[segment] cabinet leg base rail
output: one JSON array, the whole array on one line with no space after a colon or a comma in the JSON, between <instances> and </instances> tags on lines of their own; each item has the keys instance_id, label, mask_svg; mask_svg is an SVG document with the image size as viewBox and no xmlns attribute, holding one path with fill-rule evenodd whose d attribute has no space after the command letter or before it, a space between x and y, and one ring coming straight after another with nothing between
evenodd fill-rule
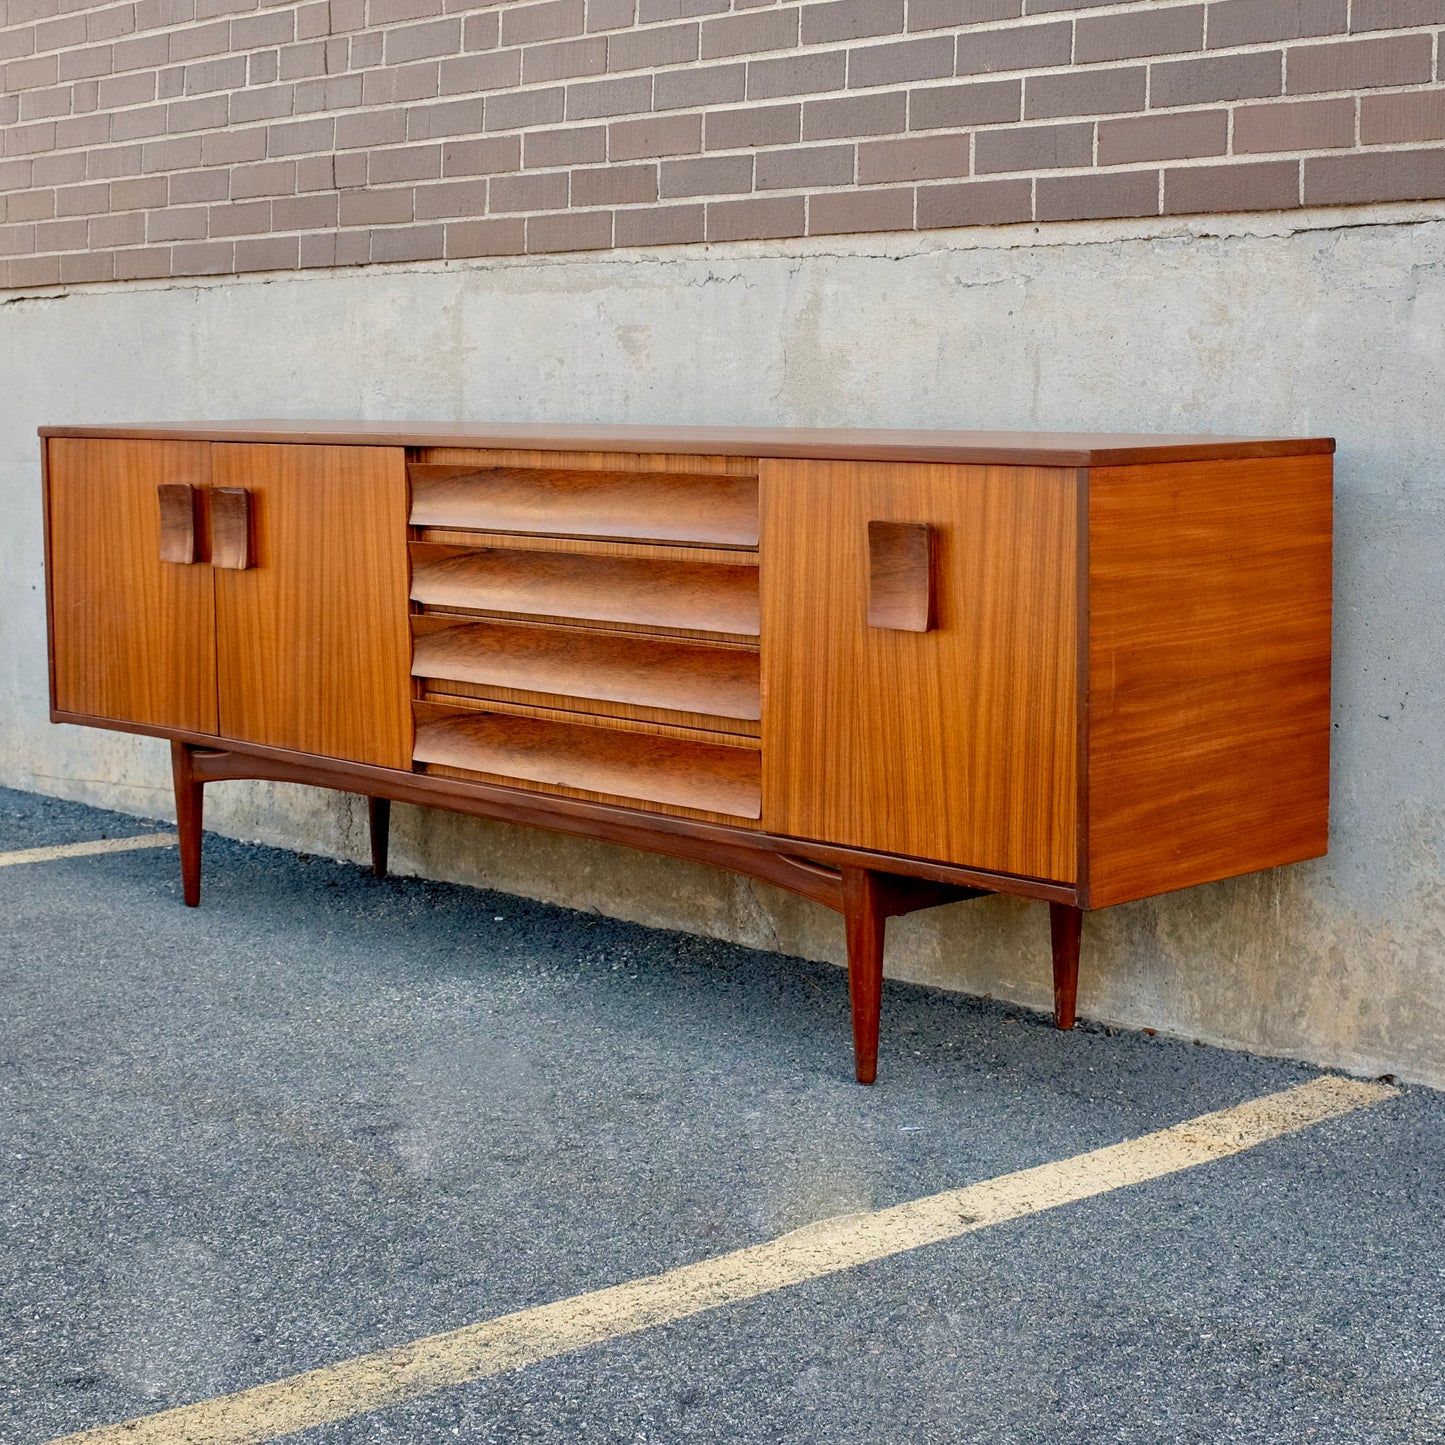
<instances>
[{"instance_id":1,"label":"cabinet leg base rail","mask_svg":"<svg viewBox=\"0 0 1445 1445\"><path fill-rule=\"evenodd\" d=\"M185 904L195 908L200 899L203 790L206 783L242 779L289 781L362 793L367 797L373 875L387 876L391 799L598 838L724 868L800 894L843 914L846 925L849 993L857 1081L869 1085L876 1080L886 919L996 892L1028 893L1048 899L1051 915L1056 1026L1073 1028L1083 909L1058 899L1064 886L999 877L997 886L977 886L992 877L941 865L919 864L929 872L950 872L958 880L903 874L847 861L849 851L739 830L663 818L642 820L635 813L493 785L460 784L360 765L299 757L278 750L238 751L173 739L171 744ZM805 855L820 852L838 864Z\"/></svg>"}]
</instances>

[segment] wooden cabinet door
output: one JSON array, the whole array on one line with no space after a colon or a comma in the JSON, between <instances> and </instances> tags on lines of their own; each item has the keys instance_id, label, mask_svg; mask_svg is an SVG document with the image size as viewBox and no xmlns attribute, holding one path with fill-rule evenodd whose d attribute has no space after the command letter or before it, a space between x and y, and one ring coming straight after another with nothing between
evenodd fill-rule
<instances>
[{"instance_id":1,"label":"wooden cabinet door","mask_svg":"<svg viewBox=\"0 0 1445 1445\"><path fill-rule=\"evenodd\" d=\"M53 706L57 711L166 729L212 734L218 729L212 568L201 562L162 561L161 487L207 487L209 446L187 442L50 438L46 443L48 580Z\"/></svg>"},{"instance_id":2,"label":"wooden cabinet door","mask_svg":"<svg viewBox=\"0 0 1445 1445\"><path fill-rule=\"evenodd\" d=\"M761 463L763 827L772 832L1055 881L1073 882L1077 868L1077 480L1072 469L791 461ZM870 625L870 522L915 525L874 531L880 543L900 545L901 567L876 578L873 617L894 626ZM932 588L932 626L917 594L918 523L930 528L931 562L920 563Z\"/></svg>"},{"instance_id":3,"label":"wooden cabinet door","mask_svg":"<svg viewBox=\"0 0 1445 1445\"><path fill-rule=\"evenodd\" d=\"M407 563L407 483L402 449L357 446L216 444L212 450L213 517L218 517L223 488L246 491L250 510L250 566L225 567L227 540L213 520L221 736L355 762L410 769L412 736Z\"/></svg>"}]
</instances>

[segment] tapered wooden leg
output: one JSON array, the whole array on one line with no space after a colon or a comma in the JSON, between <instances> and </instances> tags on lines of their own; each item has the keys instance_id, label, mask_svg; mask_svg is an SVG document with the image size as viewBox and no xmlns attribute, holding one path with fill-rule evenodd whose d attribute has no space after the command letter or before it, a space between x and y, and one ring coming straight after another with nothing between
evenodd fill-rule
<instances>
[{"instance_id":1,"label":"tapered wooden leg","mask_svg":"<svg viewBox=\"0 0 1445 1445\"><path fill-rule=\"evenodd\" d=\"M1056 1027L1061 1030L1070 1030L1076 1022L1077 984L1083 910L1066 904L1050 903L1050 912Z\"/></svg>"},{"instance_id":2,"label":"tapered wooden leg","mask_svg":"<svg viewBox=\"0 0 1445 1445\"><path fill-rule=\"evenodd\" d=\"M172 742L172 760L184 902L189 908L198 906L200 899L202 849L203 783L195 779L189 746L180 742Z\"/></svg>"},{"instance_id":3,"label":"tapered wooden leg","mask_svg":"<svg viewBox=\"0 0 1445 1445\"><path fill-rule=\"evenodd\" d=\"M379 878L385 877L387 873L391 799L368 796L368 807L373 875Z\"/></svg>"},{"instance_id":4,"label":"tapered wooden leg","mask_svg":"<svg viewBox=\"0 0 1445 1445\"><path fill-rule=\"evenodd\" d=\"M877 875L865 869L843 869L843 896L847 938L849 990L854 1040L856 1077L859 1083L872 1084L876 1078L881 993L886 916Z\"/></svg>"}]
</instances>

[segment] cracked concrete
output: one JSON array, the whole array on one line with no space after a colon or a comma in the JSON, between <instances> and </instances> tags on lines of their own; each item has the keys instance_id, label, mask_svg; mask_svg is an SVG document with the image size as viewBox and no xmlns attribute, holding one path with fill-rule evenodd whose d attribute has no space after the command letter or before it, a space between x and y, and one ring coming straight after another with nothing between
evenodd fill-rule
<instances>
[{"instance_id":1,"label":"cracked concrete","mask_svg":"<svg viewBox=\"0 0 1445 1445\"><path fill-rule=\"evenodd\" d=\"M1325 433L1339 437L1333 836L1329 859L1100 913L1087 923L1080 1006L1090 1016L1377 1073L1445 1083L1445 666L1445 474L1437 432L1445 362L1445 220L1439 206L1205 220L1095 223L338 271L294 276L103 286L8 298L0 328L0 485L9 523L0 534L0 781L153 816L170 811L164 748L156 742L47 724L36 426L42 423L263 415L415 419ZM814 958L841 959L838 920L805 902L689 864L399 807L393 853L397 868ZM1043 1007L1049 998L1043 909L997 898L895 921L890 930L890 970L901 976ZM352 859L364 854L364 816L351 799L277 785L228 784L211 790L209 823L224 832Z\"/></svg>"}]
</instances>

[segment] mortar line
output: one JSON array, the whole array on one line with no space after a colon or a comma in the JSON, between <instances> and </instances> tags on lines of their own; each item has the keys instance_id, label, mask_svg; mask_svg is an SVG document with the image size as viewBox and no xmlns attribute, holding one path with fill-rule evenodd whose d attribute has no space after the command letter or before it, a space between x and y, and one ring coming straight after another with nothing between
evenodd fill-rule
<instances>
[{"instance_id":1,"label":"mortar line","mask_svg":"<svg viewBox=\"0 0 1445 1445\"><path fill-rule=\"evenodd\" d=\"M1325 1075L1303 1085L1218 1111L1121 1143L872 1212L826 1220L766 1242L655 1275L516 1312L215 1398L62 1437L54 1445L255 1445L504 1373L984 1229L1245 1152L1261 1144L1398 1095L1397 1088Z\"/></svg>"}]
</instances>

